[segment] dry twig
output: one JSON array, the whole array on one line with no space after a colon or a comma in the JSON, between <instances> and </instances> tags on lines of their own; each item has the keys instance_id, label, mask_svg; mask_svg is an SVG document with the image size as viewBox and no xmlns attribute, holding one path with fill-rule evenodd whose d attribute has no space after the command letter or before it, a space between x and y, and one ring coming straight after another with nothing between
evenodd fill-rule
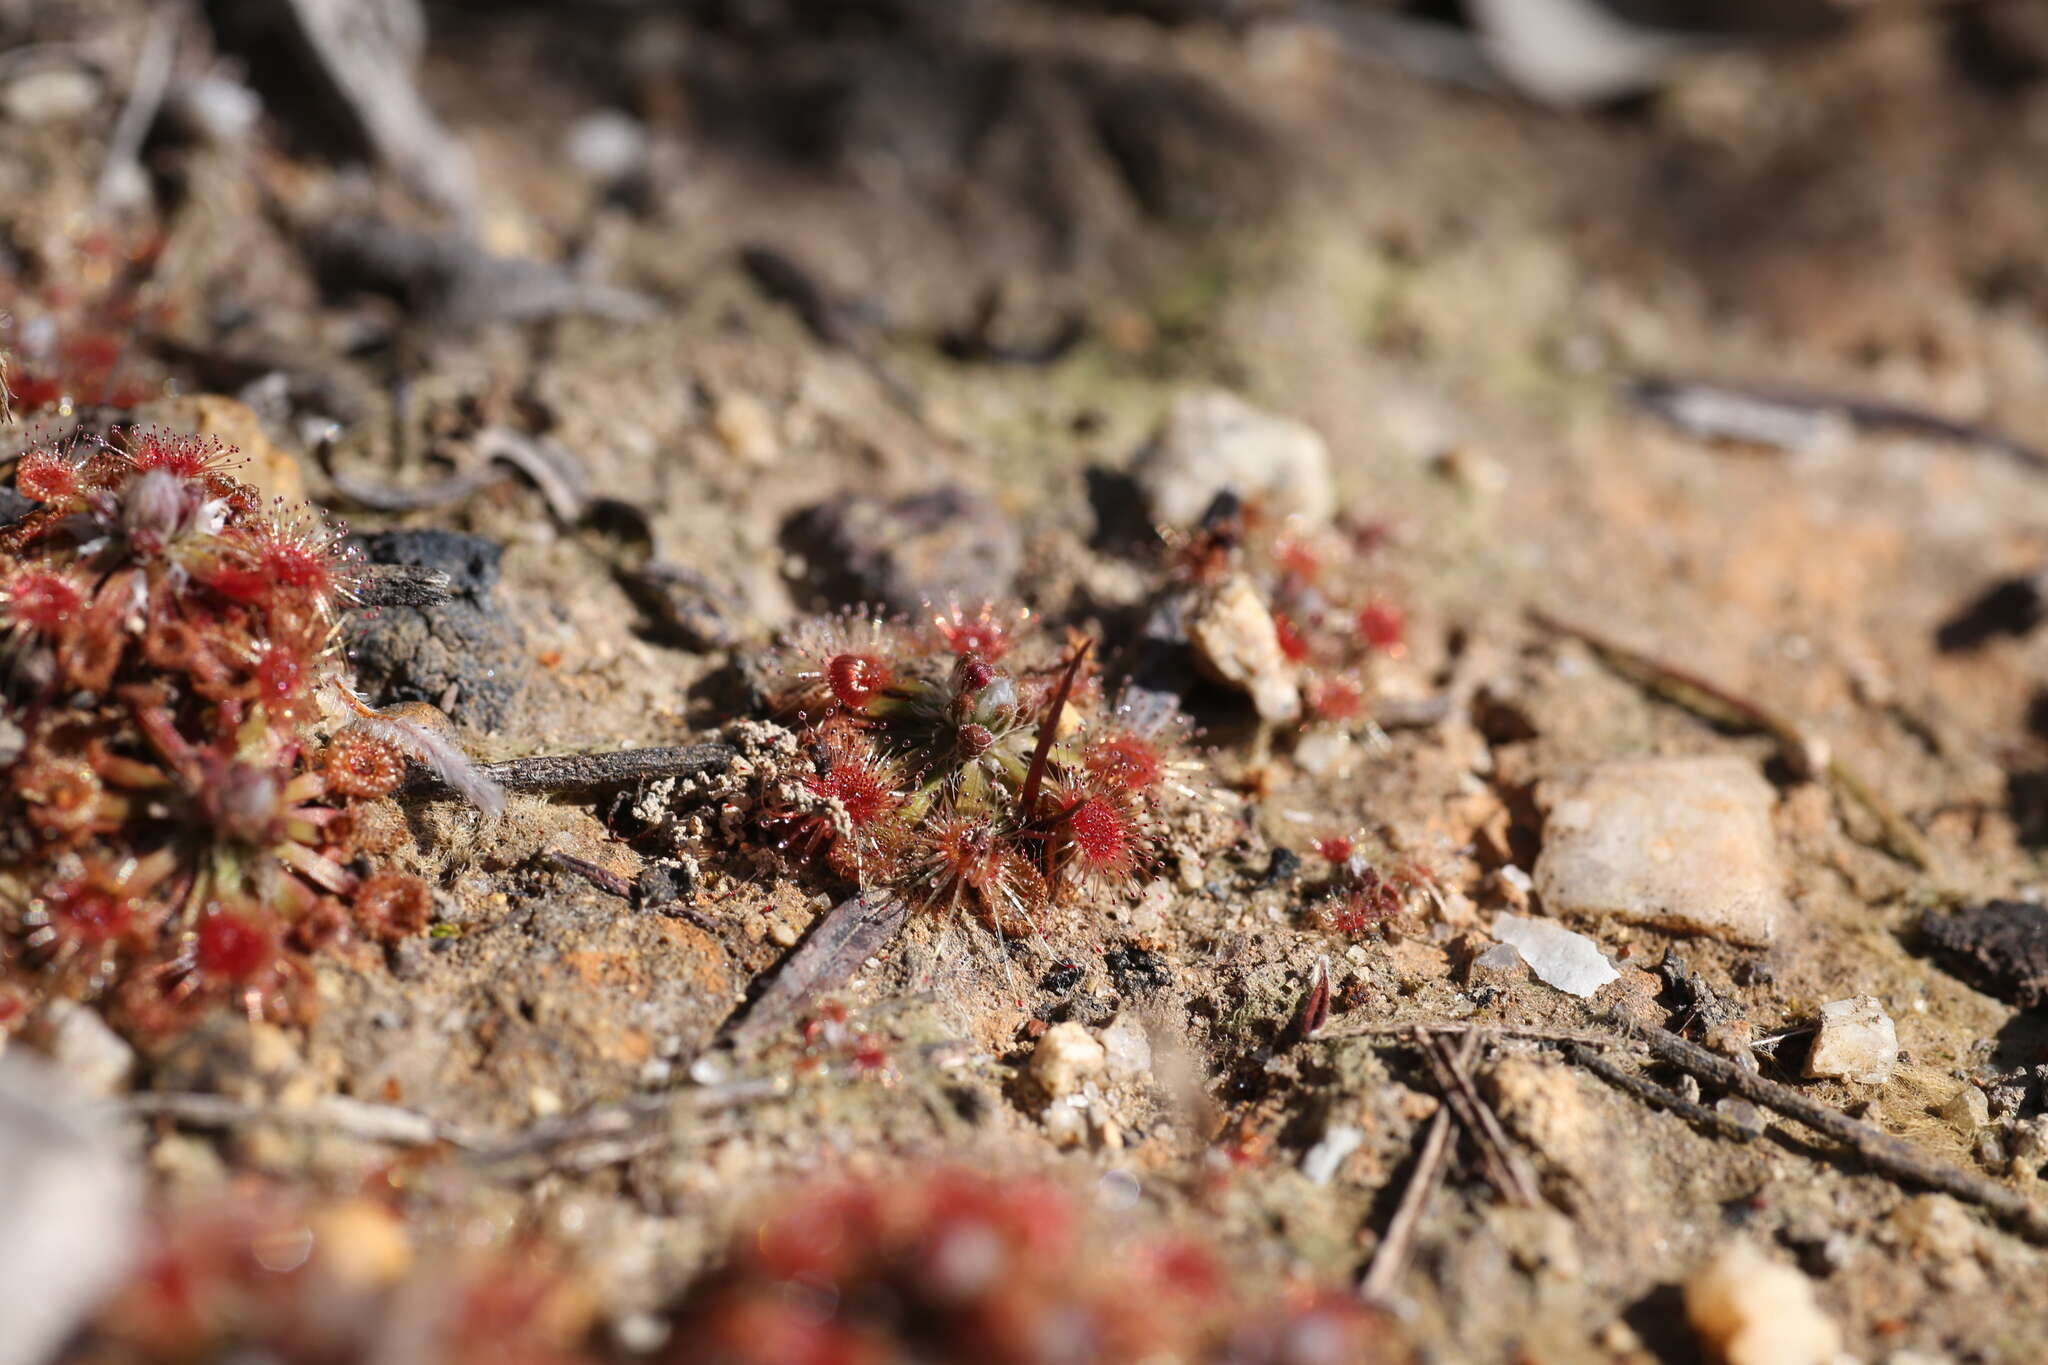
<instances>
[{"instance_id":1,"label":"dry twig","mask_svg":"<svg viewBox=\"0 0 2048 1365\"><path fill-rule=\"evenodd\" d=\"M1478 1094L1458 1054L1472 1050L1467 1045L1455 1050L1439 1036L1423 1035L1420 1048L1437 1079L1444 1100L1472 1138L1487 1178L1503 1198L1531 1208L1540 1202L1533 1174L1526 1161L1510 1142L1493 1111Z\"/></svg>"},{"instance_id":2,"label":"dry twig","mask_svg":"<svg viewBox=\"0 0 2048 1365\"><path fill-rule=\"evenodd\" d=\"M425 1146L444 1141L463 1146L462 1138L427 1116L410 1110L336 1095L321 1097L306 1105L247 1104L216 1094L181 1092L140 1092L120 1098L110 1106L121 1112L142 1117L162 1117L199 1127L226 1128L269 1123L324 1130L363 1140L402 1146Z\"/></svg>"},{"instance_id":3,"label":"dry twig","mask_svg":"<svg viewBox=\"0 0 2048 1365\"><path fill-rule=\"evenodd\" d=\"M737 1046L789 1023L806 1000L844 984L866 960L888 944L909 920L910 903L895 897L872 898L862 893L840 902L818 919L802 942L785 959L761 996L736 1010L720 1032Z\"/></svg>"},{"instance_id":4,"label":"dry twig","mask_svg":"<svg viewBox=\"0 0 2048 1365\"><path fill-rule=\"evenodd\" d=\"M580 877L607 894L626 900L633 899L633 886L626 878L595 863L559 851L548 854L548 861L559 869Z\"/></svg>"},{"instance_id":5,"label":"dry twig","mask_svg":"<svg viewBox=\"0 0 2048 1365\"><path fill-rule=\"evenodd\" d=\"M1783 759L1803 776L1824 778L1840 798L1867 811L1879 826L1878 844L1883 850L1921 870L1933 870L1933 854L1922 836L1857 773L1831 752L1825 742L1795 722L1697 674L1620 643L1598 632L1532 607L1528 615L1536 625L1582 642L1619 674L1661 697L1712 722L1732 725L1769 735L1778 745Z\"/></svg>"},{"instance_id":6,"label":"dry twig","mask_svg":"<svg viewBox=\"0 0 2048 1365\"><path fill-rule=\"evenodd\" d=\"M1993 1214L2031 1240L2048 1243L2048 1213L2020 1192L1985 1177L1929 1158L1909 1143L1760 1074L1664 1028L1635 1027L1616 1033L1412 1020L1325 1034L1322 1038L1459 1034L1466 1036L1468 1048L1483 1036L1514 1037L1587 1048L1647 1049L1652 1056L1697 1078L1795 1121L1847 1147L1877 1171L1900 1182L1946 1193ZM1643 1082L1656 1096L1644 1093L1626 1071L1591 1065L1588 1069L1619 1084L1631 1093L1722 1131L1728 1117L1689 1103ZM1733 1132L1725 1135L1749 1138L1750 1132Z\"/></svg>"},{"instance_id":7,"label":"dry twig","mask_svg":"<svg viewBox=\"0 0 2048 1365\"><path fill-rule=\"evenodd\" d=\"M1980 447L2038 471L2048 470L2048 455L1995 428L1949 418L1921 408L1846 395L1647 376L1635 382L1631 395L1640 406L1681 430L1700 438L1734 440L1792 450L1807 449L1819 440L1829 422L1837 420L1868 431L1889 431Z\"/></svg>"},{"instance_id":8,"label":"dry twig","mask_svg":"<svg viewBox=\"0 0 2048 1365\"><path fill-rule=\"evenodd\" d=\"M1747 1142L1760 1135L1760 1129L1747 1126L1728 1115L1686 1099L1654 1083L1632 1069L1621 1066L1585 1044L1571 1044L1565 1054L1577 1065L1617 1088L1654 1107L1667 1110L1718 1136Z\"/></svg>"},{"instance_id":9,"label":"dry twig","mask_svg":"<svg viewBox=\"0 0 2048 1365\"><path fill-rule=\"evenodd\" d=\"M731 746L716 742L685 746L648 747L596 753L528 757L478 765L479 772L508 791L534 793L581 791L724 770L736 755ZM448 788L427 772L415 770L407 789L417 793L442 793Z\"/></svg>"},{"instance_id":10,"label":"dry twig","mask_svg":"<svg viewBox=\"0 0 2048 1365\"><path fill-rule=\"evenodd\" d=\"M330 1132L361 1140L411 1148L447 1143L473 1163L493 1166L531 1160L548 1169L593 1169L672 1144L686 1121L780 1097L790 1090L786 1077L740 1079L715 1085L634 1097L535 1123L504 1134L480 1134L403 1108L330 1094L303 1105L251 1104L212 1094L187 1092L139 1092L108 1102L105 1108L118 1114L162 1118L203 1128L234 1128L267 1123Z\"/></svg>"},{"instance_id":11,"label":"dry twig","mask_svg":"<svg viewBox=\"0 0 2048 1365\"><path fill-rule=\"evenodd\" d=\"M117 204L144 175L139 156L148 133L154 123L169 83L184 11L180 4L165 2L154 6L129 84L127 96L110 137L95 189L95 201L102 206Z\"/></svg>"},{"instance_id":12,"label":"dry twig","mask_svg":"<svg viewBox=\"0 0 2048 1365\"><path fill-rule=\"evenodd\" d=\"M1431 1034L1465 1037L1516 1039L1550 1043L1642 1049L1641 1045L1624 1036L1600 1031L1558 1029L1549 1027L1455 1021L1411 1020L1357 1025L1326 1031L1319 1035L1319 1041L1335 1041L1349 1038L1426 1036Z\"/></svg>"},{"instance_id":13,"label":"dry twig","mask_svg":"<svg viewBox=\"0 0 2048 1365\"><path fill-rule=\"evenodd\" d=\"M1388 1301L1412 1257L1416 1230L1444 1176L1449 1144L1451 1121L1450 1105L1444 1103L1432 1119L1399 1204L1358 1288L1362 1298L1382 1304ZM1469 1034L1458 1048L1455 1059L1464 1064L1476 1054L1478 1038Z\"/></svg>"},{"instance_id":14,"label":"dry twig","mask_svg":"<svg viewBox=\"0 0 2048 1365\"><path fill-rule=\"evenodd\" d=\"M1977 1174L1930 1159L1907 1142L1749 1070L1677 1034L1660 1028L1641 1028L1634 1033L1660 1060L1800 1123L1847 1146L1873 1168L1897 1180L1946 1193L1987 1210L2032 1240L2048 1242L2048 1213L2018 1191Z\"/></svg>"}]
</instances>

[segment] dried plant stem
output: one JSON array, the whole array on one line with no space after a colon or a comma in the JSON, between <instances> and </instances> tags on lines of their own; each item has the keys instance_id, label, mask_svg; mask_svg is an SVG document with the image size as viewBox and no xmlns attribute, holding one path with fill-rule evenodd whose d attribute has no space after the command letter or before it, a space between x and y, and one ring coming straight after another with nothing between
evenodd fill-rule
<instances>
[{"instance_id":1,"label":"dried plant stem","mask_svg":"<svg viewBox=\"0 0 2048 1365\"><path fill-rule=\"evenodd\" d=\"M1796 449L1817 439L1822 423L1835 418L1865 430L1882 430L1976 446L2007 457L2035 471L2048 471L2048 455L1993 427L1949 418L1922 408L1842 394L1645 375L1632 386L1638 404L1682 430L1707 439L1734 439Z\"/></svg>"},{"instance_id":2,"label":"dried plant stem","mask_svg":"<svg viewBox=\"0 0 2048 1365\"><path fill-rule=\"evenodd\" d=\"M422 1146L454 1140L446 1129L428 1116L406 1109L339 1096L325 1096L305 1105L271 1105L242 1103L220 1095L202 1093L140 1092L121 1098L108 1107L140 1117L161 1117L199 1127L226 1128L265 1122L330 1131L358 1139L401 1146Z\"/></svg>"},{"instance_id":3,"label":"dried plant stem","mask_svg":"<svg viewBox=\"0 0 2048 1365\"><path fill-rule=\"evenodd\" d=\"M1380 1304L1388 1301L1412 1257L1416 1231L1445 1175L1452 1119L1449 1104L1442 1105L1431 1121L1400 1202L1358 1288L1361 1297ZM1477 1050L1477 1036L1467 1036L1456 1054L1458 1062L1468 1062Z\"/></svg>"},{"instance_id":4,"label":"dried plant stem","mask_svg":"<svg viewBox=\"0 0 2048 1365\"><path fill-rule=\"evenodd\" d=\"M328 1132L360 1140L407 1147L448 1144L476 1164L500 1165L528 1159L542 1162L545 1169L591 1169L655 1150L676 1140L678 1123L786 1095L790 1089L787 1077L742 1078L718 1085L640 1096L549 1119L509 1133L478 1133L407 1109L340 1096L325 1096L305 1105L249 1104L212 1094L184 1092L138 1092L107 1103L110 1112L220 1129L276 1124Z\"/></svg>"},{"instance_id":5,"label":"dried plant stem","mask_svg":"<svg viewBox=\"0 0 2048 1365\"><path fill-rule=\"evenodd\" d=\"M582 878L601 891L621 899L631 900L634 888L623 876L592 862L561 852L548 854L548 861L559 869Z\"/></svg>"},{"instance_id":6,"label":"dried plant stem","mask_svg":"<svg viewBox=\"0 0 2048 1365\"><path fill-rule=\"evenodd\" d=\"M862 894L843 900L819 918L805 938L783 962L761 996L736 1010L723 1027L722 1035L737 1047L791 1022L803 1004L815 996L839 988L869 958L886 946L909 920L910 904L900 898Z\"/></svg>"},{"instance_id":7,"label":"dried plant stem","mask_svg":"<svg viewBox=\"0 0 2048 1365\"><path fill-rule=\"evenodd\" d=\"M1847 1147L1875 1170L1899 1182L1939 1191L1986 1210L2032 1241L2048 1243L2048 1212L2018 1191L1986 1177L1927 1157L1907 1142L1758 1073L1664 1028L1638 1027L1615 1033L1413 1020L1323 1034L1320 1043L1343 1037L1404 1036L1435 1034L1463 1034L1469 1049L1481 1036L1512 1037L1585 1048L1646 1049L1656 1059L1801 1124ZM1748 1138L1747 1132L1726 1132L1727 1117L1680 1099L1611 1064L1583 1060L1575 1054L1572 1059L1635 1095L1732 1136Z\"/></svg>"},{"instance_id":8,"label":"dried plant stem","mask_svg":"<svg viewBox=\"0 0 2048 1365\"><path fill-rule=\"evenodd\" d=\"M152 11L125 100L109 140L95 189L95 202L102 206L114 202L124 190L124 182L141 174L139 155L169 86L184 9L177 3L159 3Z\"/></svg>"},{"instance_id":9,"label":"dried plant stem","mask_svg":"<svg viewBox=\"0 0 2048 1365\"><path fill-rule=\"evenodd\" d=\"M508 791L532 793L567 792L628 785L636 782L722 771L735 758L735 751L726 744L706 743L689 746L650 747L595 753L529 757L479 765L479 772ZM410 790L441 793L447 785L425 774L416 774L409 784Z\"/></svg>"},{"instance_id":10,"label":"dried plant stem","mask_svg":"<svg viewBox=\"0 0 2048 1365\"><path fill-rule=\"evenodd\" d=\"M1036 802L1043 780L1051 750L1057 737L1059 722L1071 692L1073 683L1092 645L1092 641L1084 641L1067 662L1058 687L1039 727L1039 736L1020 795L1018 808L1024 820L1029 821L1035 818Z\"/></svg>"},{"instance_id":11,"label":"dried plant stem","mask_svg":"<svg viewBox=\"0 0 2048 1365\"><path fill-rule=\"evenodd\" d=\"M1573 1043L1566 1053L1574 1063L1615 1087L1656 1108L1662 1108L1716 1135L1738 1141L1752 1140L1758 1134L1728 1116L1684 1098L1647 1079L1634 1070L1620 1065L1588 1046Z\"/></svg>"},{"instance_id":12,"label":"dried plant stem","mask_svg":"<svg viewBox=\"0 0 2048 1365\"><path fill-rule=\"evenodd\" d=\"M1422 1053L1435 1075L1444 1100L1472 1138L1488 1180L1505 1200L1531 1208L1540 1202L1532 1170L1510 1142L1496 1115L1478 1094L1458 1054L1468 1050L1465 1046L1455 1049L1440 1037L1426 1035L1422 1040Z\"/></svg>"},{"instance_id":13,"label":"dried plant stem","mask_svg":"<svg viewBox=\"0 0 2048 1365\"><path fill-rule=\"evenodd\" d=\"M1540 609L1530 609L1529 616L1536 625L1580 641L1595 652L1611 669L1654 694L1715 723L1733 725L1769 735L1778 745L1784 760L1804 776L1824 778L1840 800L1864 809L1879 825L1878 847L1924 872L1933 869L1933 855L1923 837L1854 770L1831 754L1826 743L1797 723L1697 674L1620 643L1592 629L1562 619Z\"/></svg>"},{"instance_id":14,"label":"dried plant stem","mask_svg":"<svg viewBox=\"0 0 2048 1365\"><path fill-rule=\"evenodd\" d=\"M1635 1033L1660 1060L1800 1123L1847 1146L1872 1167L1900 1181L1943 1192L1998 1216L2031 1240L2048 1241L2048 1213L2014 1189L1974 1173L1930 1159L1907 1142L1760 1075L1677 1034L1660 1028L1643 1028Z\"/></svg>"},{"instance_id":15,"label":"dried plant stem","mask_svg":"<svg viewBox=\"0 0 2048 1365\"><path fill-rule=\"evenodd\" d=\"M1552 1027L1453 1021L1414 1020L1386 1022L1328 1030L1318 1035L1317 1041L1333 1041L1351 1038L1386 1037L1409 1037L1436 1034L1463 1037L1514 1039L1563 1044L1574 1043L1597 1047L1643 1048L1626 1037L1598 1031L1558 1029Z\"/></svg>"}]
</instances>

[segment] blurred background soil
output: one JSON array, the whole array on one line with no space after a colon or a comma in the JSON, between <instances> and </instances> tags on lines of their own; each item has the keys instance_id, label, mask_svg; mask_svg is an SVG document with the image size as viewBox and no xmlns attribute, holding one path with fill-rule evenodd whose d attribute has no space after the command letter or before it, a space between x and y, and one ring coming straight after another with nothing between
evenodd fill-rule
<instances>
[{"instance_id":1,"label":"blurred background soil","mask_svg":"<svg viewBox=\"0 0 2048 1365\"><path fill-rule=\"evenodd\" d=\"M158 20L139 2L0 3L0 256L23 319L49 289L118 302L135 328L112 362L148 419L220 425L194 395L237 395L245 437L385 554L458 564L466 613L379 617L351 647L379 699L437 703L480 758L692 741L748 715L743 665L798 615L845 605L1006 598L1128 645L1165 558L1127 471L1178 396L1218 386L1319 432L1344 525L1373 531L1356 572L1406 612L1408 651L1376 680L1382 698L1454 698L1436 723L1255 747L1242 705L1216 695L1202 716L1228 791L1175 864L1049 956L1002 958L964 928L920 920L836 997L888 1056L878 1074L815 1056L796 1026L734 1054L708 1049L720 1024L844 889L733 845L697 849L686 918L641 912L549 859L563 852L633 881L663 850L617 835L637 797L516 798L502 822L444 803L412 808L413 863L442 886L435 935L321 970L319 1019L302 1039L227 1020L144 1060L141 1085L261 1098L336 1093L400 1105L479 1134L737 1075L795 1077L776 1098L685 1121L642 1154L451 1175L444 1217L535 1221L571 1249L615 1325L672 1297L761 1194L815 1169L887 1170L904 1157L1051 1168L1083 1190L1134 1175L1148 1217L1195 1223L1261 1269L1342 1282L1372 1257L1436 1101L1427 1068L1368 1026L1419 1017L1581 1028L1587 1008L1525 974L1487 986L1467 968L1499 910L1526 910L1537 782L1580 763L1735 754L1768 773L1789 914L1766 949L1606 920L1589 930L1639 986L1673 946L1760 1039L1810 1028L1824 1002L1868 994L1896 1021L1900 1066L1885 1086L1798 1079L1803 1036L1761 1064L1941 1157L2037 1191L2044 1152L2000 1165L1942 1106L2047 1061L2040 1017L1962 984L1917 948L1927 909L2041 893L2044 635L2031 580L2047 559L2048 25L2034 4L1614 5L1642 23L1614 79L1575 85L1454 6L1195 0L1120 3L714 0L698 3L362 5L417 109L345 89L269 5L226 0L176 13L169 95L122 164L108 152ZM1545 1202L1512 1208L1462 1159L1422 1229L1397 1307L1431 1361L1701 1360L1674 1288L1735 1231L1798 1263L1860 1361L2029 1361L2048 1353L2048 1287L2039 1250L1973 1215L1933 1237L1914 1193L1785 1128L1748 1143L1708 1136L1527 1044L1487 1052L1487 1091L1535 1162ZM1709 724L1623 680L1528 609L1580 622L1790 717L1847 760L1932 851L1924 869L1881 848L1872 817L1786 769L1769 738ZM1349 830L1444 884L1385 936L1332 940L1274 854ZM365 1141L264 1124L227 1133L151 1129L146 1164L173 1189L248 1169L335 1186L382 1158ZM1099 1086L1078 1133L1018 1079L1047 1023L1139 1021L1155 1068ZM1671 398L1804 395L1765 442L1670 420ZM1334 964L1341 1009L1321 1042L1278 1044L1320 956ZM91 417L84 398L29 418L45 435ZM1644 1006L1675 1029L1694 1017L1668 994Z\"/></svg>"}]
</instances>

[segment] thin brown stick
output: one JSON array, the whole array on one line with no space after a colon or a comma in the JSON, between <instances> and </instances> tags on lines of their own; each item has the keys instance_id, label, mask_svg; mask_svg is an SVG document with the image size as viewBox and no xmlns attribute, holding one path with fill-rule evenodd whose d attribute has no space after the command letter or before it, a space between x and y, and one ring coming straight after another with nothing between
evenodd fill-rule
<instances>
[{"instance_id":1,"label":"thin brown stick","mask_svg":"<svg viewBox=\"0 0 2048 1365\"><path fill-rule=\"evenodd\" d=\"M1738 1141L1749 1141L1759 1135L1760 1130L1747 1127L1729 1116L1686 1099L1654 1083L1635 1071L1620 1065L1588 1046L1573 1043L1565 1053L1574 1063L1615 1087L1654 1107L1664 1109L1716 1135Z\"/></svg>"},{"instance_id":2,"label":"thin brown stick","mask_svg":"<svg viewBox=\"0 0 2048 1365\"><path fill-rule=\"evenodd\" d=\"M1929 1159L1905 1141L1751 1071L1676 1034L1660 1028L1638 1028L1636 1034L1660 1060L1801 1123L1851 1149L1872 1167L1900 1181L1943 1192L1989 1211L2032 1240L2048 1242L2048 1213L2016 1190L1979 1175Z\"/></svg>"},{"instance_id":3,"label":"thin brown stick","mask_svg":"<svg viewBox=\"0 0 2048 1365\"><path fill-rule=\"evenodd\" d=\"M1387 1303L1411 1259L1416 1230L1444 1176L1452 1121L1448 1103L1439 1108L1420 1146L1417 1160L1402 1198L1358 1288L1359 1295L1370 1302ZM1477 1037L1467 1036L1457 1054L1460 1060L1468 1060L1476 1053Z\"/></svg>"},{"instance_id":4,"label":"thin brown stick","mask_svg":"<svg viewBox=\"0 0 2048 1365\"><path fill-rule=\"evenodd\" d=\"M400 1146L425 1146L448 1140L461 1146L461 1139L428 1116L396 1107L339 1096L325 1096L305 1105L286 1106L244 1103L216 1094L181 1092L138 1092L111 1102L109 1107L136 1116L166 1118L204 1128L227 1128L265 1122L337 1132L353 1138Z\"/></svg>"},{"instance_id":5,"label":"thin brown stick","mask_svg":"<svg viewBox=\"0 0 2048 1365\"><path fill-rule=\"evenodd\" d=\"M732 762L736 752L727 744L705 743L696 745L652 747L583 754L539 756L478 765L478 771L510 792L547 793L587 790L724 770ZM446 785L431 775L418 771L409 782L407 789L422 792L446 791Z\"/></svg>"},{"instance_id":6,"label":"thin brown stick","mask_svg":"<svg viewBox=\"0 0 2048 1365\"><path fill-rule=\"evenodd\" d=\"M326 1131L361 1140L396 1146L419 1147L445 1143L464 1152L468 1160L492 1165L532 1157L580 1168L612 1163L672 1140L677 1118L707 1116L788 1094L787 1077L742 1078L721 1084L636 1097L537 1122L509 1133L482 1134L405 1109L334 1094L303 1105L251 1104L212 1094L191 1092L139 1092L108 1101L104 1107L114 1113L169 1120L197 1127L227 1129L265 1123ZM586 1145L590 1147L563 1164L561 1153Z\"/></svg>"},{"instance_id":7,"label":"thin brown stick","mask_svg":"<svg viewBox=\"0 0 2048 1365\"><path fill-rule=\"evenodd\" d=\"M544 1171L596 1169L673 1145L681 1127L690 1120L785 1096L791 1088L787 1077L742 1078L720 1084L640 1096L595 1106L575 1113L540 1120L522 1130L473 1140L468 1144L470 1161L499 1167L525 1161Z\"/></svg>"},{"instance_id":8,"label":"thin brown stick","mask_svg":"<svg viewBox=\"0 0 2048 1365\"><path fill-rule=\"evenodd\" d=\"M1820 738L1792 720L1695 673L1618 642L1591 628L1563 620L1539 608L1530 608L1528 617L1538 626L1582 642L1616 672L1650 692L1716 723L1735 725L1771 736L1785 761L1804 776L1825 779L1839 798L1864 809L1879 825L1878 847L1924 872L1933 869L1933 855L1924 838L1855 771L1833 754Z\"/></svg>"},{"instance_id":9,"label":"thin brown stick","mask_svg":"<svg viewBox=\"0 0 2048 1365\"><path fill-rule=\"evenodd\" d=\"M402 511L439 509L457 504L508 476L486 464L420 488L407 488L382 484L345 470L331 470L329 477L336 491L351 502L379 511Z\"/></svg>"},{"instance_id":10,"label":"thin brown stick","mask_svg":"<svg viewBox=\"0 0 2048 1365\"><path fill-rule=\"evenodd\" d=\"M128 181L141 175L140 153L166 93L175 59L179 32L185 13L182 4L159 2L151 13L125 100L109 140L95 188L95 202L103 207L112 203Z\"/></svg>"},{"instance_id":11,"label":"thin brown stick","mask_svg":"<svg viewBox=\"0 0 2048 1365\"><path fill-rule=\"evenodd\" d=\"M580 877L601 891L621 899L631 900L634 888L623 876L592 862L559 851L548 854L548 860L559 869Z\"/></svg>"},{"instance_id":12,"label":"thin brown stick","mask_svg":"<svg viewBox=\"0 0 2048 1365\"><path fill-rule=\"evenodd\" d=\"M1039 738L1022 787L1018 808L1022 819L1027 822L1035 818L1036 802L1057 734L1058 725L1076 676L1092 645L1092 640L1084 640L1067 663L1059 684L1040 726Z\"/></svg>"},{"instance_id":13,"label":"thin brown stick","mask_svg":"<svg viewBox=\"0 0 2048 1365\"><path fill-rule=\"evenodd\" d=\"M1383 1037L1405 1037L1436 1034L1464 1037L1515 1039L1561 1044L1576 1043L1595 1047L1643 1049L1641 1044L1621 1035L1596 1031L1559 1029L1548 1027L1450 1021L1414 1020L1348 1026L1340 1030L1328 1030L1318 1035L1318 1041L1325 1042L1354 1038Z\"/></svg>"},{"instance_id":14,"label":"thin brown stick","mask_svg":"<svg viewBox=\"0 0 2048 1365\"><path fill-rule=\"evenodd\" d=\"M1478 1037L1497 1036L1607 1049L1644 1048L1661 1061L1810 1128L1846 1146L1876 1170L1899 1181L1943 1192L1992 1213L2032 1241L2048 1243L2048 1212L2017 1191L1985 1177L1929 1158L1905 1141L1757 1073L1665 1029L1638 1027L1619 1033L1423 1021L1411 1021L1356 1028L1321 1038L1463 1034L1469 1047ZM1710 1121L1717 1129L1727 1117L1705 1109ZM1667 1103L1676 1112L1693 1117L1688 1111Z\"/></svg>"},{"instance_id":15,"label":"thin brown stick","mask_svg":"<svg viewBox=\"0 0 2048 1365\"><path fill-rule=\"evenodd\" d=\"M862 895L845 899L821 916L801 943L784 959L761 996L737 1009L720 1030L737 1048L791 1022L805 1003L842 985L866 960L888 944L909 920L910 904L898 897Z\"/></svg>"},{"instance_id":16,"label":"thin brown stick","mask_svg":"<svg viewBox=\"0 0 2048 1365\"><path fill-rule=\"evenodd\" d=\"M1488 1179L1505 1200L1531 1208L1540 1202L1533 1175L1510 1142L1496 1115L1478 1094L1464 1065L1459 1061L1451 1046L1440 1037L1424 1036L1421 1050L1436 1076L1442 1096L1471 1135Z\"/></svg>"},{"instance_id":17,"label":"thin brown stick","mask_svg":"<svg viewBox=\"0 0 2048 1365\"><path fill-rule=\"evenodd\" d=\"M1634 384L1634 396L1640 405L1682 431L1708 439L1732 439L1797 450L1817 440L1827 420L1835 417L1863 430L1886 430L1980 447L2005 456L2036 471L2048 471L2048 455L2010 435L1987 425L1954 419L1922 408L1845 394L1647 375Z\"/></svg>"}]
</instances>

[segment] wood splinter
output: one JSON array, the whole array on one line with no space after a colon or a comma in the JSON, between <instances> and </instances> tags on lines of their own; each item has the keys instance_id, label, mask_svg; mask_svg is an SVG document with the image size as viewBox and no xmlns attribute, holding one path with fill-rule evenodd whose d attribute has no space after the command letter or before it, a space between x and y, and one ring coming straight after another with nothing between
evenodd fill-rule
<instances>
[{"instance_id":1,"label":"wood splinter","mask_svg":"<svg viewBox=\"0 0 2048 1365\"><path fill-rule=\"evenodd\" d=\"M695 745L636 748L608 752L528 757L478 765L480 773L508 791L545 794L624 786L638 782L724 771L737 755L731 746L719 743L704 743ZM442 794L448 790L445 783L424 772L415 772L408 789L421 793Z\"/></svg>"}]
</instances>

